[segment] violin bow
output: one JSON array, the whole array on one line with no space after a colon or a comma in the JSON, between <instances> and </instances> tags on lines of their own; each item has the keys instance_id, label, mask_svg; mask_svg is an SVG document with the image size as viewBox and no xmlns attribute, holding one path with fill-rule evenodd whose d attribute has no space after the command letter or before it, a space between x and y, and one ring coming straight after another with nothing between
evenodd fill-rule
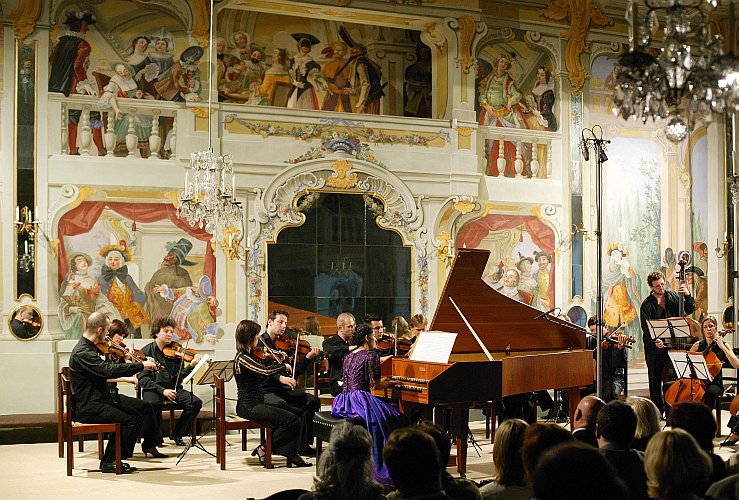
<instances>
[{"instance_id":1,"label":"violin bow","mask_svg":"<svg viewBox=\"0 0 739 500\"><path fill-rule=\"evenodd\" d=\"M292 377L295 378L296 376L296 369L298 356L298 352L300 339L300 332L298 329L297 334L295 349L295 352L293 361L292 372Z\"/></svg>"},{"instance_id":2,"label":"violin bow","mask_svg":"<svg viewBox=\"0 0 739 500\"><path fill-rule=\"evenodd\" d=\"M188 338L182 352L181 362L176 379L175 387L175 391L178 384L179 384L180 376L182 372L184 364L184 359L185 355L184 354L187 349L189 342L192 337Z\"/></svg>"}]
</instances>

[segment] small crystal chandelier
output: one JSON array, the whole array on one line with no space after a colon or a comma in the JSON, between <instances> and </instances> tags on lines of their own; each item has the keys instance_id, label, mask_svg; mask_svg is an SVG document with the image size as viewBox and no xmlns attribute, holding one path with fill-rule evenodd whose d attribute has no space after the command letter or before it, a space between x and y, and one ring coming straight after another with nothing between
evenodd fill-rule
<instances>
[{"instance_id":1,"label":"small crystal chandelier","mask_svg":"<svg viewBox=\"0 0 739 500\"><path fill-rule=\"evenodd\" d=\"M723 54L722 37L710 33L709 16L719 0L629 0L626 12L629 29L630 50L620 58L616 67L616 84L613 95L614 113L625 118L639 118L644 124L649 117L669 120L665 129L667 138L674 142L682 141L696 122L709 120L712 112L720 113L738 109L736 59L733 53L733 0L730 3L730 41L732 45L728 55ZM662 46L658 49L651 47L653 38L660 26L665 37L657 42ZM644 16L640 15L640 3L644 8Z\"/></svg>"},{"instance_id":2,"label":"small crystal chandelier","mask_svg":"<svg viewBox=\"0 0 739 500\"><path fill-rule=\"evenodd\" d=\"M213 74L213 29L214 11L213 0L210 1L209 64L208 101L208 147L206 151L195 152L191 154L190 165L186 170L184 191L178 195L179 205L177 211L178 217L186 219L191 226L198 226L211 234L221 234L223 229L239 225L242 221L241 203L235 200L235 178L232 159L230 155L219 156L214 154L211 144L211 101ZM230 176L230 182L226 181Z\"/></svg>"}]
</instances>

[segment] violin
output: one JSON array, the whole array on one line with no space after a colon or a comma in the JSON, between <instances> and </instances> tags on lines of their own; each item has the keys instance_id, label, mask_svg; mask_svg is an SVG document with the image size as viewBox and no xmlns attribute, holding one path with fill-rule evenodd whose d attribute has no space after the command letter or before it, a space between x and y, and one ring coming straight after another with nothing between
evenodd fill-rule
<instances>
[{"instance_id":1,"label":"violin","mask_svg":"<svg viewBox=\"0 0 739 500\"><path fill-rule=\"evenodd\" d=\"M302 339L298 341L286 334L283 334L275 338L275 345L280 351L293 352L297 349L298 355L307 355L312 349L311 344L306 340Z\"/></svg>"},{"instance_id":2,"label":"violin","mask_svg":"<svg viewBox=\"0 0 739 500\"><path fill-rule=\"evenodd\" d=\"M109 336L105 336L105 344L107 347L107 353L115 361L122 359L132 362L143 362L147 360L147 357L143 351L127 347L124 342L116 342ZM166 368L165 366L155 360L156 366L156 370L162 370Z\"/></svg>"},{"instance_id":3,"label":"violin","mask_svg":"<svg viewBox=\"0 0 739 500\"><path fill-rule=\"evenodd\" d=\"M185 348L180 344L176 342L173 342L163 348L163 353L165 357L175 358L179 358L186 362L190 362L198 355L198 351L194 349L190 348Z\"/></svg>"},{"instance_id":4,"label":"violin","mask_svg":"<svg viewBox=\"0 0 739 500\"><path fill-rule=\"evenodd\" d=\"M26 319L19 319L19 321L28 325L32 327L39 328L41 327L41 323L37 322L32 321L34 320Z\"/></svg>"},{"instance_id":5,"label":"violin","mask_svg":"<svg viewBox=\"0 0 739 500\"><path fill-rule=\"evenodd\" d=\"M252 349L251 354L253 357L262 360L267 359L271 359L281 363L285 360L285 353L280 351L276 351L268 350L262 347L257 346Z\"/></svg>"}]
</instances>

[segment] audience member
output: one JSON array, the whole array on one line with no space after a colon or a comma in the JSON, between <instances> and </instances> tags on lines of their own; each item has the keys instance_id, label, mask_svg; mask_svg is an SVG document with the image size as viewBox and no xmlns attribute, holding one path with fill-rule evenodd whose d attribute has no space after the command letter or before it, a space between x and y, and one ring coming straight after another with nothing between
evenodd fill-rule
<instances>
[{"instance_id":1,"label":"audience member","mask_svg":"<svg viewBox=\"0 0 739 500\"><path fill-rule=\"evenodd\" d=\"M647 444L653 435L660 431L660 418L661 416L657 407L650 399L636 396L629 396L624 401L633 408L637 418L637 425L634 439L631 444L631 447L642 452L646 449Z\"/></svg>"},{"instance_id":2,"label":"audience member","mask_svg":"<svg viewBox=\"0 0 739 500\"><path fill-rule=\"evenodd\" d=\"M495 468L494 481L480 488L481 499L496 500L528 500L533 497L533 488L527 479L521 453L525 434L530 424L522 420L513 418L504 421L496 431L493 449L493 461Z\"/></svg>"},{"instance_id":3,"label":"audience member","mask_svg":"<svg viewBox=\"0 0 739 500\"><path fill-rule=\"evenodd\" d=\"M633 439L637 424L636 414L630 406L624 402L618 400L614 400L605 405L598 414L596 426L596 435L601 453L615 469L628 488L631 500L647 499L646 476L644 472L644 459L642 453L629 447Z\"/></svg>"},{"instance_id":4,"label":"audience member","mask_svg":"<svg viewBox=\"0 0 739 500\"><path fill-rule=\"evenodd\" d=\"M727 476L726 464L721 458L713 452L713 441L717 428L717 424L711 409L706 405L697 401L686 401L671 407L666 421L670 427L682 429L688 432L697 442L701 449L707 453L712 462L713 471L707 486Z\"/></svg>"},{"instance_id":5,"label":"audience member","mask_svg":"<svg viewBox=\"0 0 739 500\"><path fill-rule=\"evenodd\" d=\"M327 449L320 457L312 491L301 496L299 500L353 500L366 499L371 500L384 498L382 486L374 480L373 474L374 466L372 456L372 440L370 435L364 427L352 423L348 421L344 421L333 428L331 432L331 439Z\"/></svg>"},{"instance_id":6,"label":"audience member","mask_svg":"<svg viewBox=\"0 0 739 500\"><path fill-rule=\"evenodd\" d=\"M595 433L596 421L598 413L605 404L603 400L596 396L592 395L588 395L581 399L574 414L574 418L572 434L575 439L598 448L598 443Z\"/></svg>"},{"instance_id":7,"label":"audience member","mask_svg":"<svg viewBox=\"0 0 739 500\"><path fill-rule=\"evenodd\" d=\"M672 429L658 433L652 437L647 446L645 454L645 470L647 478L648 492L651 498L659 500L690 500L699 498L699 494L704 490L708 478L711 474L712 470L711 460L689 433L681 429Z\"/></svg>"},{"instance_id":8,"label":"audience member","mask_svg":"<svg viewBox=\"0 0 739 500\"><path fill-rule=\"evenodd\" d=\"M540 459L533 476L533 487L534 495L537 500L568 500L572 499L585 500L621 500L628 497L626 488L611 465L593 447L582 442L573 442L560 444L544 452Z\"/></svg>"},{"instance_id":9,"label":"audience member","mask_svg":"<svg viewBox=\"0 0 739 500\"><path fill-rule=\"evenodd\" d=\"M713 500L736 500L739 496L739 474L734 474L712 484L707 490L705 496Z\"/></svg>"},{"instance_id":10,"label":"audience member","mask_svg":"<svg viewBox=\"0 0 739 500\"><path fill-rule=\"evenodd\" d=\"M394 430L387 441L383 453L384 460L391 478L399 493L396 499L444 499L449 498L442 489L438 449L434 441L427 433L416 427L405 427Z\"/></svg>"},{"instance_id":11,"label":"audience member","mask_svg":"<svg viewBox=\"0 0 739 500\"><path fill-rule=\"evenodd\" d=\"M555 423L533 423L526 431L524 437L521 454L529 482L532 477L538 461L542 453L556 445L574 440L570 432Z\"/></svg>"}]
</instances>

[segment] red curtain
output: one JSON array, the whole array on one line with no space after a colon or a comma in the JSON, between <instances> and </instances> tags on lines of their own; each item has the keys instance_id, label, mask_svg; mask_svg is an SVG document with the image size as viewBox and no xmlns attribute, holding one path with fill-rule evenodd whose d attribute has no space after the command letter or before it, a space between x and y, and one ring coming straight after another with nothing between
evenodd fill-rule
<instances>
[{"instance_id":1,"label":"red curtain","mask_svg":"<svg viewBox=\"0 0 739 500\"><path fill-rule=\"evenodd\" d=\"M151 203L139 204L116 202L82 202L80 205L62 216L58 226L59 243L58 258L58 286L60 286L63 279L67 273L69 264L66 257L66 250L64 240L64 236L73 236L89 232L99 218L105 208L109 209L130 220L147 223L168 219L176 226L194 238L206 242L206 252L204 266L204 274L210 278L215 295L216 280L214 252L210 244L211 234L198 227L192 227L184 220L177 216L175 207L168 203Z\"/></svg>"},{"instance_id":2,"label":"red curtain","mask_svg":"<svg viewBox=\"0 0 739 500\"><path fill-rule=\"evenodd\" d=\"M490 214L483 218L467 225L460 230L456 242L456 247L477 248L481 241L492 231L505 230L523 226L529 234L533 243L543 251L551 255L552 259L550 270L550 276L549 295L551 299L551 307L554 307L554 284L555 280L554 251L554 233L548 226L533 216Z\"/></svg>"}]
</instances>

